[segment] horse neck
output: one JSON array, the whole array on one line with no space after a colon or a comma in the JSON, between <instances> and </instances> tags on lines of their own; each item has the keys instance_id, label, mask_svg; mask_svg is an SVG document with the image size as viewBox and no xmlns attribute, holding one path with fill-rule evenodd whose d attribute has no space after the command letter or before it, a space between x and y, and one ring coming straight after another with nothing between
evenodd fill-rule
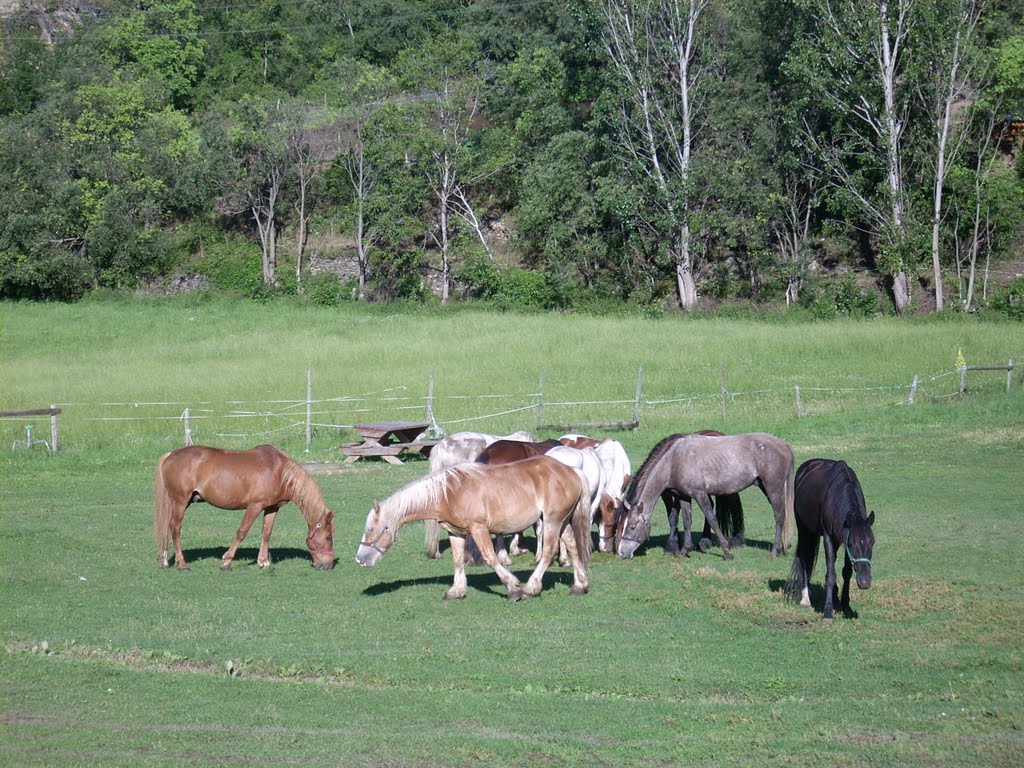
<instances>
[{"instance_id":1,"label":"horse neck","mask_svg":"<svg viewBox=\"0 0 1024 768\"><path fill-rule=\"evenodd\" d=\"M859 522L864 522L867 518L864 499L860 486L856 479L847 476L829 482L829 498L825 508L831 519L827 522L832 531L833 535L841 537L844 527L850 527Z\"/></svg>"},{"instance_id":2,"label":"horse neck","mask_svg":"<svg viewBox=\"0 0 1024 768\"><path fill-rule=\"evenodd\" d=\"M645 507L653 497L657 496L664 490L664 486L657 488L656 486L661 482L658 477L665 458L682 435L676 434L663 439L649 453L633 478L627 491L625 497L628 502L634 503L639 499L645 502Z\"/></svg>"},{"instance_id":3,"label":"horse neck","mask_svg":"<svg viewBox=\"0 0 1024 768\"><path fill-rule=\"evenodd\" d=\"M450 481L454 472L460 471L451 468L436 474L432 474L408 484L393 494L380 505L383 522L396 530L406 523L426 519L438 519L440 509L444 504L448 494Z\"/></svg>"},{"instance_id":4,"label":"horse neck","mask_svg":"<svg viewBox=\"0 0 1024 768\"><path fill-rule=\"evenodd\" d=\"M285 467L284 472L284 483L291 496L291 499L303 514L307 522L311 526L324 518L328 511L325 500L319 487L306 471L291 459Z\"/></svg>"}]
</instances>

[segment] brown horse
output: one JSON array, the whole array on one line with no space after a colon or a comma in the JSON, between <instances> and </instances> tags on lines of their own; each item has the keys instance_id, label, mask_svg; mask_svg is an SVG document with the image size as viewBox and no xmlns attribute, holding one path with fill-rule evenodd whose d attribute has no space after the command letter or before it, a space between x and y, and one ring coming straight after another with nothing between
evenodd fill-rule
<instances>
[{"instance_id":1,"label":"brown horse","mask_svg":"<svg viewBox=\"0 0 1024 768\"><path fill-rule=\"evenodd\" d=\"M503 464L521 460L534 456L543 455L552 448L563 444L558 440L549 440L537 442L503 439L496 441L485 447L475 459L476 464Z\"/></svg>"},{"instance_id":2,"label":"brown horse","mask_svg":"<svg viewBox=\"0 0 1024 768\"><path fill-rule=\"evenodd\" d=\"M201 446L188 446L165 454L158 463L155 487L156 503L154 529L160 567L168 567L168 537L173 540L176 568L189 571L181 546L180 535L185 510L194 502L206 502L219 508L233 510L244 509L245 513L232 545L223 556L221 570L229 571L237 549L260 512L264 515L262 539L256 563L263 567L270 566L269 541L278 509L292 500L303 513L308 525L307 545L317 569L331 569L334 564L333 536L334 530L334 512L327 509L321 490L304 469L274 446L262 445L246 451L233 451Z\"/></svg>"},{"instance_id":3,"label":"brown horse","mask_svg":"<svg viewBox=\"0 0 1024 768\"><path fill-rule=\"evenodd\" d=\"M589 590L589 501L586 480L580 471L544 455L497 466L463 464L409 483L383 502L374 504L367 517L364 533L356 554L356 562L363 567L374 566L394 543L401 526L411 521L436 519L449 534L455 574L453 585L445 594L446 600L465 597L467 587L463 556L467 537L471 537L507 589L511 601L541 593L543 575L557 551L559 539L564 542L572 558L574 573L572 595L583 594ZM525 587L498 559L490 539L490 533L513 533L535 524L542 526L545 534L542 555Z\"/></svg>"},{"instance_id":4,"label":"brown horse","mask_svg":"<svg viewBox=\"0 0 1024 768\"><path fill-rule=\"evenodd\" d=\"M691 500L696 500L718 538L726 560L733 558L729 543L713 513L710 497L736 493L756 483L772 505L777 528L770 556L784 554L788 549L794 525L794 460L791 448L782 440L765 432L730 436L674 435L659 442L651 452L632 481L619 512L620 539L617 550L620 557L630 558L650 534L652 511L658 497L669 489L681 505L684 521L684 538L681 553L687 555L692 548L691 531Z\"/></svg>"}]
</instances>

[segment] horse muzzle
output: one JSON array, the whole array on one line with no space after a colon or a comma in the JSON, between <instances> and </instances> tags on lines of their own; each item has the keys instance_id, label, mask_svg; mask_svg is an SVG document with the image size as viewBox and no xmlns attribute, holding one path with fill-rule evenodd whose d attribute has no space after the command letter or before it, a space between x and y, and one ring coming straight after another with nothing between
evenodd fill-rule
<instances>
[{"instance_id":1,"label":"horse muzzle","mask_svg":"<svg viewBox=\"0 0 1024 768\"><path fill-rule=\"evenodd\" d=\"M325 571L333 569L335 563L333 557L329 560L317 561L313 563L315 570L321 570Z\"/></svg>"},{"instance_id":2,"label":"horse muzzle","mask_svg":"<svg viewBox=\"0 0 1024 768\"><path fill-rule=\"evenodd\" d=\"M872 582L872 577L870 569L857 569L855 576L858 589L865 590L870 589Z\"/></svg>"},{"instance_id":3,"label":"horse muzzle","mask_svg":"<svg viewBox=\"0 0 1024 768\"><path fill-rule=\"evenodd\" d=\"M618 545L617 552L618 556L623 559L631 559L634 555L640 544L638 541L627 539L621 539Z\"/></svg>"},{"instance_id":4,"label":"horse muzzle","mask_svg":"<svg viewBox=\"0 0 1024 768\"><path fill-rule=\"evenodd\" d=\"M381 553L377 550L362 544L357 551L355 558L357 564L362 567L372 567L376 565L381 557Z\"/></svg>"}]
</instances>

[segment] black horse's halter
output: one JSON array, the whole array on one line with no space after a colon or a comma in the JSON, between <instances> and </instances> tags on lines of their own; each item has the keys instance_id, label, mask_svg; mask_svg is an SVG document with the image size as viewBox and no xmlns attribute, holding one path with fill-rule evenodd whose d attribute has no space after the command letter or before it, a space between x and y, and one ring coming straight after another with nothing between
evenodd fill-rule
<instances>
[{"instance_id":1,"label":"black horse's halter","mask_svg":"<svg viewBox=\"0 0 1024 768\"><path fill-rule=\"evenodd\" d=\"M375 550L382 555L387 551L377 544L386 532L392 539L391 546L397 541L397 536L396 532L392 531L389 526L385 524L374 540L371 542L364 540L360 540L360 546L364 546Z\"/></svg>"},{"instance_id":2,"label":"black horse's halter","mask_svg":"<svg viewBox=\"0 0 1024 768\"><path fill-rule=\"evenodd\" d=\"M871 564L871 557L857 557L853 555L850 545L850 530L848 527L845 537L845 541L844 541L847 559L853 564L862 563Z\"/></svg>"}]
</instances>

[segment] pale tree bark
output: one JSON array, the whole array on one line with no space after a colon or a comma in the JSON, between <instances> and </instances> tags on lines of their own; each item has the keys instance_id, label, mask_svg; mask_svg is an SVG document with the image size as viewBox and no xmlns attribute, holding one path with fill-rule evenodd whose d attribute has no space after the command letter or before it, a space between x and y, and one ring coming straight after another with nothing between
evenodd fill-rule
<instances>
[{"instance_id":1,"label":"pale tree bark","mask_svg":"<svg viewBox=\"0 0 1024 768\"><path fill-rule=\"evenodd\" d=\"M327 125L316 126L316 122L324 123L327 116L309 107L299 106L291 119L291 125L284 139L293 177L297 185L294 203L298 226L296 241L296 279L301 293L303 269L309 237L309 225L313 212L313 191L326 166L337 153L337 145L333 139L334 133Z\"/></svg>"},{"instance_id":2,"label":"pale tree bark","mask_svg":"<svg viewBox=\"0 0 1024 768\"><path fill-rule=\"evenodd\" d=\"M626 101L620 111L620 144L629 165L653 183L668 214L669 231L658 233L665 238L673 255L678 304L688 311L696 305L697 298L689 184L694 147L695 115L694 95L700 73L695 61L699 42L698 23L709 0L657 0L653 2L636 2L632 0L605 0L605 50L626 86Z\"/></svg>"},{"instance_id":3,"label":"pale tree bark","mask_svg":"<svg viewBox=\"0 0 1024 768\"><path fill-rule=\"evenodd\" d=\"M944 310L944 294L941 269L940 234L943 215L943 191L949 168L959 153L965 134L963 127L970 122L969 112L974 106L969 92L975 75L975 62L969 54L981 14L981 3L976 0L954 0L948 5L953 18L948 20L954 24L951 40L937 39L929 46L938 62L938 82L932 97L925 95L924 100L936 123L936 136L931 243L931 253L936 311ZM966 108L957 106L961 103L966 104ZM945 24L940 29L949 29Z\"/></svg>"},{"instance_id":4,"label":"pale tree bark","mask_svg":"<svg viewBox=\"0 0 1024 768\"><path fill-rule=\"evenodd\" d=\"M276 247L277 231L277 204L281 190L283 174L280 166L272 163L267 169L262 183L249 189L249 209L257 227L261 243L262 272L264 283L268 285L276 285L277 253Z\"/></svg>"},{"instance_id":5,"label":"pale tree bark","mask_svg":"<svg viewBox=\"0 0 1024 768\"><path fill-rule=\"evenodd\" d=\"M377 174L366 157L363 129L365 124L357 120L346 160L346 169L356 202L356 239L358 270L358 300L365 300L369 266L369 254L375 239L367 222L367 206L377 182Z\"/></svg>"}]
</instances>

